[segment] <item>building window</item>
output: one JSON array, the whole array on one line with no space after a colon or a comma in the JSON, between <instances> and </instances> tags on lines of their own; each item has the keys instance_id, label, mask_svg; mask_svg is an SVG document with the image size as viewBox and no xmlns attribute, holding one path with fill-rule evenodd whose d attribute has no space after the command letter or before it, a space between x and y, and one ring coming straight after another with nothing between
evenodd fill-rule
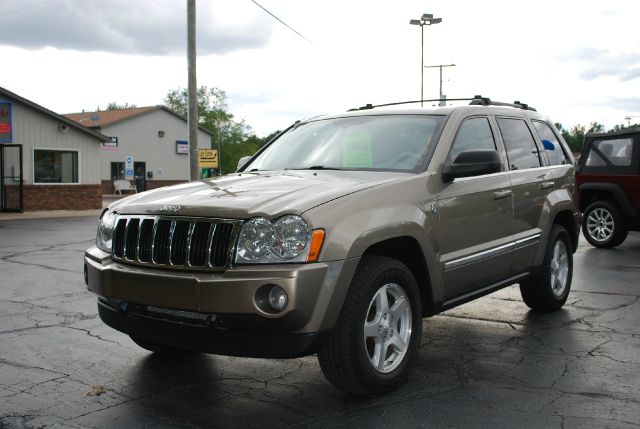
<instances>
[{"instance_id":1,"label":"building window","mask_svg":"<svg viewBox=\"0 0 640 429\"><path fill-rule=\"evenodd\" d=\"M78 151L50 150L34 149L34 183L79 183L78 164Z\"/></svg>"}]
</instances>

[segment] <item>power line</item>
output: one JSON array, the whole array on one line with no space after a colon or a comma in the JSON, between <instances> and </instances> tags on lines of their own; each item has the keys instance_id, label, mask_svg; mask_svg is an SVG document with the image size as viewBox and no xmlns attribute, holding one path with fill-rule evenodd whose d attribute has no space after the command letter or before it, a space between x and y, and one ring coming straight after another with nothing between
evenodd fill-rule
<instances>
[{"instance_id":1,"label":"power line","mask_svg":"<svg viewBox=\"0 0 640 429\"><path fill-rule=\"evenodd\" d=\"M253 3L262 9L278 21L294 32L299 36L304 39L308 42L312 44L313 44L310 40L297 31L279 18L272 13L254 0L249 0Z\"/></svg>"},{"instance_id":2,"label":"power line","mask_svg":"<svg viewBox=\"0 0 640 429\"><path fill-rule=\"evenodd\" d=\"M41 6L52 2L56 0L48 0L43 2L42 2L25 7L17 9L11 11L6 13L0 14L0 17L6 16L26 10Z\"/></svg>"}]
</instances>

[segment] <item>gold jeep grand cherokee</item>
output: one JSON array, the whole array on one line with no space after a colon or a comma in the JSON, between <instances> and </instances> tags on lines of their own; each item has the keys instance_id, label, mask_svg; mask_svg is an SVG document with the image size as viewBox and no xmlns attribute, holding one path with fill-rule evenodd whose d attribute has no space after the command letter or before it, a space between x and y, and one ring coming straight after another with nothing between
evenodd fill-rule
<instances>
[{"instance_id":1,"label":"gold jeep grand cherokee","mask_svg":"<svg viewBox=\"0 0 640 429\"><path fill-rule=\"evenodd\" d=\"M254 357L283 358L317 354L323 373L334 386L361 395L378 395L393 389L406 378L419 350L423 319L518 282L525 304L537 311L555 311L565 304L572 280L572 255L577 247L580 215L577 209L573 157L551 122L523 103L504 104L477 96L466 106L407 110L378 110L369 105L357 110L296 123L252 157L233 174L136 194L113 203L100 217L96 244L85 253L85 276L88 289L98 295L99 315L106 324L129 335L141 347L160 353L183 351Z\"/></svg>"}]
</instances>

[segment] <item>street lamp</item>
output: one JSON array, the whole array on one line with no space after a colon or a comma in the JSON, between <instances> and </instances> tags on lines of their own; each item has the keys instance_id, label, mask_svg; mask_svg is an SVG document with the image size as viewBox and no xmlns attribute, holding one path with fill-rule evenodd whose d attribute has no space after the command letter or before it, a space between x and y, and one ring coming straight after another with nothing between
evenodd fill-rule
<instances>
[{"instance_id":1,"label":"street lamp","mask_svg":"<svg viewBox=\"0 0 640 429\"><path fill-rule=\"evenodd\" d=\"M438 24L442 22L442 18L433 18L433 14L423 14L420 19L411 19L410 22L411 25L419 25L421 28L421 99L421 107L423 106L424 92L424 26Z\"/></svg>"}]
</instances>

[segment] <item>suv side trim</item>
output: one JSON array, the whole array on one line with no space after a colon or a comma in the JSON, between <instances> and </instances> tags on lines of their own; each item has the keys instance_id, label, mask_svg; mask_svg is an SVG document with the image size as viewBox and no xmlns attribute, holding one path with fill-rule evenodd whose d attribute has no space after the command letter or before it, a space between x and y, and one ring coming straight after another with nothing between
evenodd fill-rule
<instances>
[{"instance_id":1,"label":"suv side trim","mask_svg":"<svg viewBox=\"0 0 640 429\"><path fill-rule=\"evenodd\" d=\"M480 261L487 258L501 254L506 253L513 250L515 246L515 242L511 242L500 246L467 256L450 261L445 263L445 271L448 271L457 268L461 266Z\"/></svg>"},{"instance_id":2,"label":"suv side trim","mask_svg":"<svg viewBox=\"0 0 640 429\"><path fill-rule=\"evenodd\" d=\"M484 259L514 250L525 246L541 238L541 234L537 233L500 246L477 253L456 259L445 263L445 272L459 267L468 264L480 261Z\"/></svg>"},{"instance_id":3,"label":"suv side trim","mask_svg":"<svg viewBox=\"0 0 640 429\"><path fill-rule=\"evenodd\" d=\"M529 276L530 272L526 272L508 278L499 282L492 284L480 289L478 289L450 299L443 302L440 311L443 311L457 306L470 301L479 297L484 296L503 288L511 285Z\"/></svg>"}]
</instances>

